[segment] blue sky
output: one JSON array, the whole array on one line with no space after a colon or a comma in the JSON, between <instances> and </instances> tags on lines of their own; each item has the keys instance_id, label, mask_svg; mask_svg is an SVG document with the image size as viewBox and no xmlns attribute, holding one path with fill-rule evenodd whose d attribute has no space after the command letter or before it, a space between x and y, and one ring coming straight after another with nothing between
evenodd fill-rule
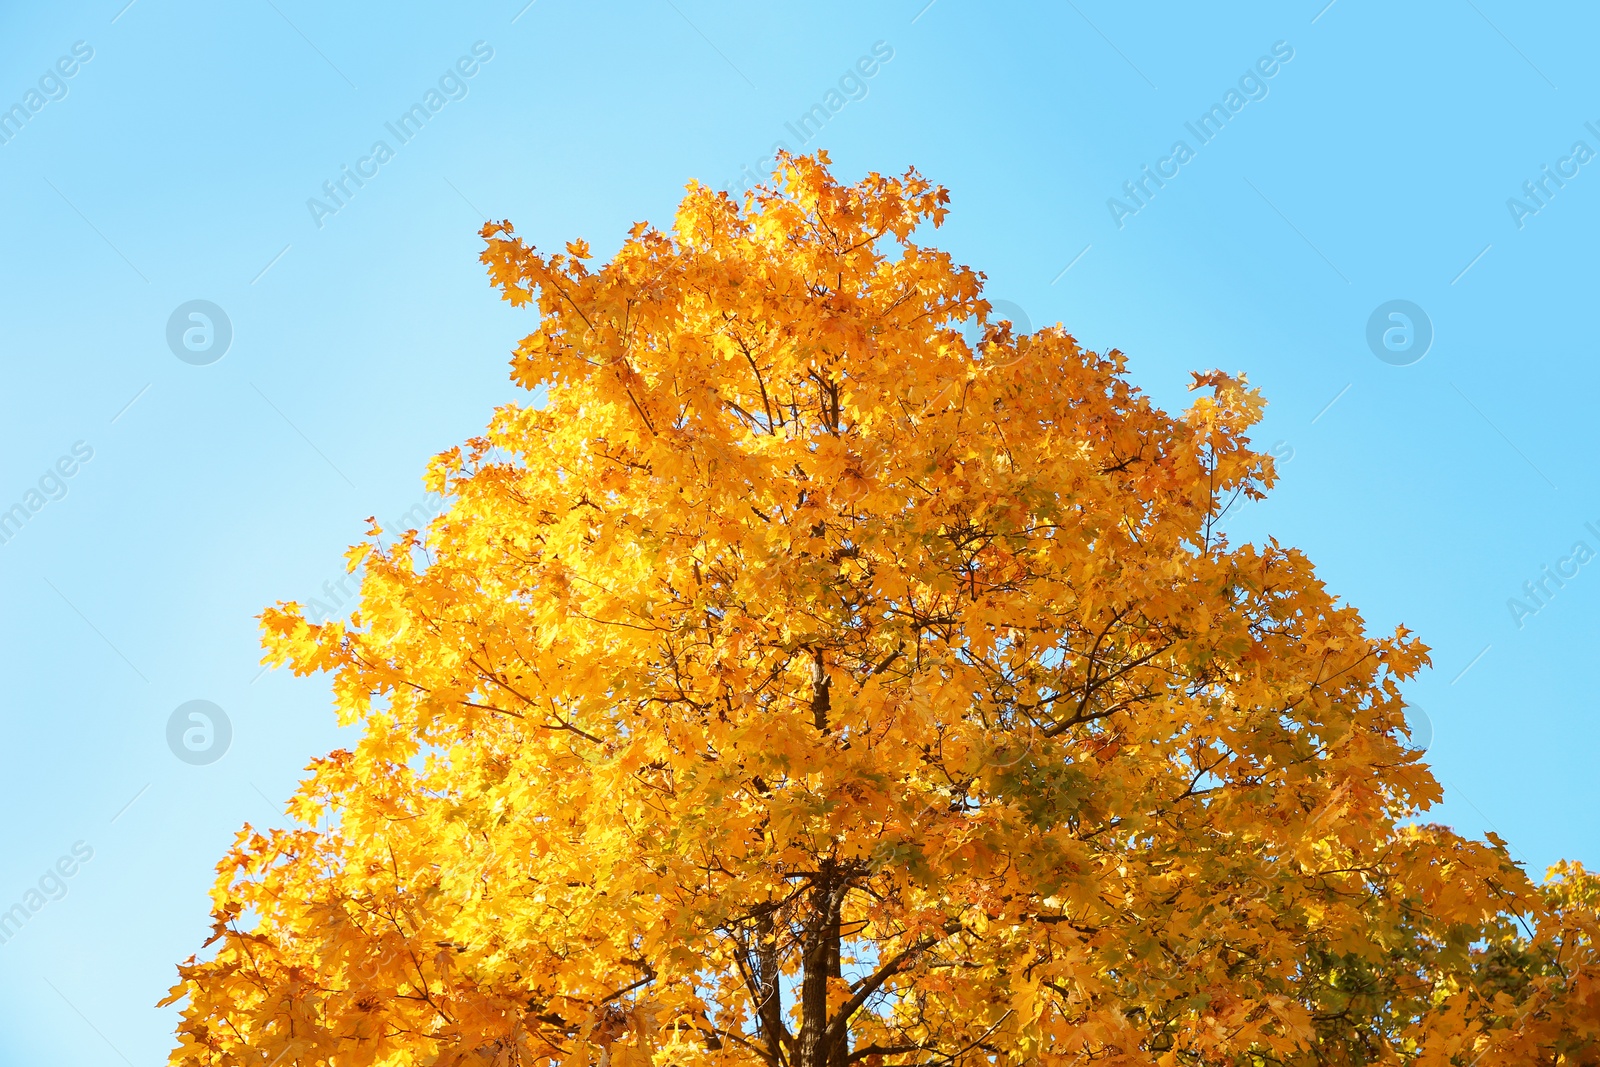
<instances>
[{"instance_id":1,"label":"blue sky","mask_svg":"<svg viewBox=\"0 0 1600 1067\"><path fill-rule=\"evenodd\" d=\"M42 906L0 946L0 1063L154 1064L166 1056L173 1013L153 1007L204 936L210 872L241 822L271 823L309 758L339 744L324 681L259 673L255 614L274 600L322 597L366 524L432 508L419 481L426 458L480 429L494 406L518 395L505 376L509 349L534 323L495 299L476 260L482 219L507 217L541 247L582 235L605 256L635 220L667 221L688 180L735 186L775 148L828 148L842 178L914 166L952 191L953 212L937 239L1037 325L1061 322L1087 345L1127 352L1134 381L1168 407L1182 406L1190 369L1245 371L1271 402L1259 440L1281 458L1278 491L1226 520L1232 537L1275 537L1306 549L1328 585L1382 631L1404 622L1433 647L1434 667L1407 690L1427 719L1447 802L1433 814L1471 834L1495 828L1537 872L1561 855L1600 863L1595 699L1600 573L1600 503L1595 466L1594 240L1600 204L1600 99L1590 50L1600 16L1577 5L1461 0L1385 6L1365 0L1196 8L1077 0L1057 6L917 0L758 6L713 0L475 2L431 8L249 0L230 5L117 0L0 7L0 108L23 107L0 118L0 355L0 506L28 512L0 547L4 749L0 749L0 910L38 890ZM1432 334L1426 353L1369 346L1369 319L1390 301L1407 301L1425 320L1379 318L1376 335ZM174 757L220 738L226 754L209 764ZM396 134L388 129L419 102L428 119ZM828 116L804 146L791 126Z\"/></svg>"}]
</instances>

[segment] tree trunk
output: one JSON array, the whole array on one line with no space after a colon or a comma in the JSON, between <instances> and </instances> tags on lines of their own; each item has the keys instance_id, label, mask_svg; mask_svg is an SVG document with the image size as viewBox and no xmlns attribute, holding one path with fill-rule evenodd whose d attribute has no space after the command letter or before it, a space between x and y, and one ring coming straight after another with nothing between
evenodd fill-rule
<instances>
[{"instance_id":1,"label":"tree trunk","mask_svg":"<svg viewBox=\"0 0 1600 1067\"><path fill-rule=\"evenodd\" d=\"M828 980L841 977L841 912L849 881L830 859L822 859L810 894L811 917L806 927L800 1002L802 1020L797 1042L798 1050L797 1067L845 1067L848 1055L848 1037L829 1042ZM831 708L830 682L821 650L813 651L812 709L816 730L825 733L830 729L829 716Z\"/></svg>"},{"instance_id":2,"label":"tree trunk","mask_svg":"<svg viewBox=\"0 0 1600 1067\"><path fill-rule=\"evenodd\" d=\"M768 912L762 915L757 923L758 942L755 955L755 971L759 992L756 1014L761 1034L767 1045L769 1062L776 1065L783 1062L783 1044L786 1034L781 1001L781 971L776 936L776 926L772 914Z\"/></svg>"},{"instance_id":3,"label":"tree trunk","mask_svg":"<svg viewBox=\"0 0 1600 1067\"><path fill-rule=\"evenodd\" d=\"M800 1000L802 1019L798 1042L798 1067L842 1067L848 1054L848 1041L830 1047L828 1040L828 1000L829 978L840 978L840 915L845 889L832 863L825 861L811 892L812 919L808 925Z\"/></svg>"}]
</instances>

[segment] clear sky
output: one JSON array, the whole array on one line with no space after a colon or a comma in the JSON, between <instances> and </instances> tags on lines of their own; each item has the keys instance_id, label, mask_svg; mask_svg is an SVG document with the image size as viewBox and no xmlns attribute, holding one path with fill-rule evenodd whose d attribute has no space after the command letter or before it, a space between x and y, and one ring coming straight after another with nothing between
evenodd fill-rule
<instances>
[{"instance_id":1,"label":"clear sky","mask_svg":"<svg viewBox=\"0 0 1600 1067\"><path fill-rule=\"evenodd\" d=\"M885 0L781 5L689 0L583 5L567 0L407 5L100 0L0 8L0 352L0 510L1 603L0 911L20 902L29 913L0 946L0 1064L155 1064L166 1056L174 1013L153 1007L205 935L211 869L242 822L273 823L308 759L339 744L324 680L259 672L255 614L277 599L335 598L344 552L374 514L385 524L430 510L419 480L426 458L482 428L494 405L521 395L505 377L509 350L534 319L497 301L476 261L482 220L506 217L541 247L582 235L604 257L637 219L666 223L688 180L735 186L775 148L830 150L841 178L914 166L951 189L953 212L937 239L1036 325L1061 322L1087 345L1127 352L1134 381L1168 407L1183 405L1189 369L1243 370L1271 401L1259 439L1281 458L1278 491L1226 521L1234 538L1275 536L1307 550L1327 584L1383 632L1403 622L1433 647L1434 668L1408 688L1427 720L1447 802L1433 815L1471 834L1494 828L1536 872L1562 855L1600 863L1595 647L1600 623L1600 475L1595 468L1595 241L1600 213L1600 95L1592 53L1600 15L1580 5L1456 0L1399 5L1350 0L1212 5Z\"/></svg>"}]
</instances>

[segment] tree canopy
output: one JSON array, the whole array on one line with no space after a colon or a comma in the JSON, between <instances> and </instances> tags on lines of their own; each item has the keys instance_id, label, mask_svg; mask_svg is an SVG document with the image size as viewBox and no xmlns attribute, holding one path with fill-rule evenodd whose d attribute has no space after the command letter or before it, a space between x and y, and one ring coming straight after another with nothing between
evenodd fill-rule
<instances>
[{"instance_id":1,"label":"tree canopy","mask_svg":"<svg viewBox=\"0 0 1600 1067\"><path fill-rule=\"evenodd\" d=\"M313 762L283 829L244 829L218 869L211 937L165 1003L183 1002L174 1067L209 1065L727 1065L775 1067L1018 1064L1591 1064L1600 1062L1600 880L1569 863L1536 886L1495 839L1471 841L1419 817L1442 793L1406 733L1401 684L1427 665L1426 646L1404 629L1375 636L1292 546L1232 542L1216 526L1231 500L1268 491L1274 465L1248 438L1263 401L1239 375L1196 373L1189 409L1168 415L1130 384L1121 352L1087 352L1060 325L1023 336L990 319L981 275L920 240L946 217L948 193L915 173L840 183L822 154L784 159L772 183L739 200L691 184L669 231L639 223L603 266L580 240L543 254L502 222L485 225L483 261L504 298L539 315L512 358L512 379L536 395L496 411L485 433L435 458L425 484L450 502L430 527L356 545L360 605L345 618L314 624L291 602L263 613L268 662L330 675L340 722L360 726L358 743Z\"/></svg>"}]
</instances>

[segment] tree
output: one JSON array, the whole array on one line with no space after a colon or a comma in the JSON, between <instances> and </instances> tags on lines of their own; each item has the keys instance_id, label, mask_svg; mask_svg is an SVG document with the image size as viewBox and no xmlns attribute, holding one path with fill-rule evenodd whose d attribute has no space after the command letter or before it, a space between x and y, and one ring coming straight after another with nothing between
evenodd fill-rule
<instances>
[{"instance_id":1,"label":"tree","mask_svg":"<svg viewBox=\"0 0 1600 1067\"><path fill-rule=\"evenodd\" d=\"M1400 684L1426 664L1426 648L1405 630L1374 638L1293 547L1232 543L1215 525L1231 500L1267 491L1274 467L1246 436L1263 403L1242 377L1197 373L1193 406L1170 417L1128 384L1122 354L1087 352L1059 327L1020 337L989 319L980 275L913 238L944 219L948 195L915 173L838 184L821 154L784 160L774 185L739 202L692 184L668 233L641 223L598 271L583 241L544 256L502 222L484 227L489 277L513 305L538 304L539 327L516 348L511 375L543 400L498 409L485 435L435 458L425 482L451 505L427 530L352 548L361 604L348 618L313 625L292 602L263 613L267 661L331 676L341 723L361 725L357 746L316 761L290 808L298 828L243 832L219 868L209 957L188 961L167 1003L185 1000L173 1064L767 1065L1600 1063L1599 880L1572 864L1536 888L1495 840L1473 842L1417 820L1441 790L1406 737ZM975 348L959 331L974 316L986 326Z\"/></svg>"}]
</instances>

